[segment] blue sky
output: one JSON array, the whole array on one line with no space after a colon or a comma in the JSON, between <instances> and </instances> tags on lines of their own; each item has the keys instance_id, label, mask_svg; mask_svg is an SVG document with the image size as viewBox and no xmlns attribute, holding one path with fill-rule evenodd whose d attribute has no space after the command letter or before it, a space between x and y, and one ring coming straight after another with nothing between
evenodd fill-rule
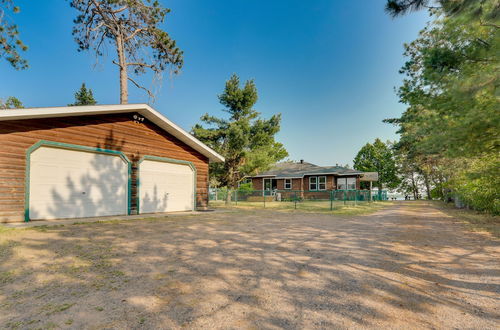
<instances>
[{"instance_id":1,"label":"blue sky","mask_svg":"<svg viewBox=\"0 0 500 330\"><path fill-rule=\"evenodd\" d=\"M282 128L277 140L284 143L293 160L303 159L321 165L350 164L361 146L377 137L393 140L397 138L394 127L380 122L385 118L399 116L404 108L398 101L393 88L402 82L398 70L403 63L403 43L413 41L428 19L425 13L416 13L393 20L382 11L386 0L314 0L310 1L280 0L213 0L162 0L163 5L172 9L164 26L185 53L185 63L180 75L171 77L166 73L153 106L176 123L189 130L205 112L223 116L217 96L232 73L236 73L244 80L254 78L260 95L255 108L266 117L276 113L282 113ZM114 56L113 48L109 48L109 55L96 61L91 52L77 52L71 33L72 21L76 14L67 1L57 0L34 1L18 0L22 12L14 17L20 28L22 39L30 47L25 57L29 60L30 69L22 71L13 70L5 61L0 62L0 99L13 95L21 99L27 107L62 106L73 102L73 95L83 81L93 89L96 98L101 105L119 103L118 74L116 67L109 62ZM145 103L149 98L141 91L130 85L130 103ZM146 75L141 81L149 84L151 77Z\"/></svg>"}]
</instances>

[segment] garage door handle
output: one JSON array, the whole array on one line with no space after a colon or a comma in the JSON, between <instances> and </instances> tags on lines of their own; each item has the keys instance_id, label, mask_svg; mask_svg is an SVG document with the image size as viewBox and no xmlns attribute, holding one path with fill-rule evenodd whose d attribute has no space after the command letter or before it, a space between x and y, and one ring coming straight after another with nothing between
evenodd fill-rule
<instances>
[{"instance_id":1,"label":"garage door handle","mask_svg":"<svg viewBox=\"0 0 500 330\"><path fill-rule=\"evenodd\" d=\"M87 194L85 193L87 192L82 192L83 195Z\"/></svg>"}]
</instances>

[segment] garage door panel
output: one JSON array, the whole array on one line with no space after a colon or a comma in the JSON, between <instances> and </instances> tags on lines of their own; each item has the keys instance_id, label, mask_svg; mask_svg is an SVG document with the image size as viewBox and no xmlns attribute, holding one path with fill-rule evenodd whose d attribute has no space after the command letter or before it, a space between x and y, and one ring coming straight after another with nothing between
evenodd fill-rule
<instances>
[{"instance_id":1,"label":"garage door panel","mask_svg":"<svg viewBox=\"0 0 500 330\"><path fill-rule=\"evenodd\" d=\"M139 176L140 180L139 199L140 213L153 213L183 211L193 210L194 198L194 186L195 174L193 170L189 165L172 163L152 160L145 160L140 164Z\"/></svg>"},{"instance_id":2,"label":"garage door panel","mask_svg":"<svg viewBox=\"0 0 500 330\"><path fill-rule=\"evenodd\" d=\"M48 219L82 217L117 215L127 214L128 208L128 164L118 156L73 150L45 147L41 147L32 153L30 159L30 219Z\"/></svg>"}]
</instances>

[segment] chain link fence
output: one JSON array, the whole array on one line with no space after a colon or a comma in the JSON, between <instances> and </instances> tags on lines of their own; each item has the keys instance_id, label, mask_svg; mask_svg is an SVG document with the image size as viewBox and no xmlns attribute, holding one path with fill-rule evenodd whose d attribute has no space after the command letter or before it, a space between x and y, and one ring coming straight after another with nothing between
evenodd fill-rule
<instances>
[{"instance_id":1,"label":"chain link fence","mask_svg":"<svg viewBox=\"0 0 500 330\"><path fill-rule=\"evenodd\" d=\"M264 208L293 209L298 209L316 211L325 211L348 205L353 206L374 201L383 201L388 200L387 191L383 190L342 190L320 191L288 190L241 190L229 191L223 187L219 189L210 189L209 198L209 206L214 208L232 206Z\"/></svg>"}]
</instances>

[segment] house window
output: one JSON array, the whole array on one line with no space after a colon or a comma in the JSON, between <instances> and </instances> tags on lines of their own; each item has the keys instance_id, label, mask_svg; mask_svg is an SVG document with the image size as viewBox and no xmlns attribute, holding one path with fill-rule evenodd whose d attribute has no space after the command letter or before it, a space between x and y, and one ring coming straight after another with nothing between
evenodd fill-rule
<instances>
[{"instance_id":1,"label":"house window","mask_svg":"<svg viewBox=\"0 0 500 330\"><path fill-rule=\"evenodd\" d=\"M285 179L284 184L284 189L292 189L292 179Z\"/></svg>"},{"instance_id":2,"label":"house window","mask_svg":"<svg viewBox=\"0 0 500 330\"><path fill-rule=\"evenodd\" d=\"M318 178L318 190L326 190L326 176L321 176L319 177Z\"/></svg>"},{"instance_id":3,"label":"house window","mask_svg":"<svg viewBox=\"0 0 500 330\"><path fill-rule=\"evenodd\" d=\"M337 178L337 189L339 190L343 190L347 189L347 183L346 178Z\"/></svg>"},{"instance_id":4,"label":"house window","mask_svg":"<svg viewBox=\"0 0 500 330\"><path fill-rule=\"evenodd\" d=\"M309 177L309 190L317 190L317 177L316 177L312 176L314 177Z\"/></svg>"},{"instance_id":5,"label":"house window","mask_svg":"<svg viewBox=\"0 0 500 330\"><path fill-rule=\"evenodd\" d=\"M354 190L356 189L356 178L352 177L350 177L346 179L347 187L347 189Z\"/></svg>"},{"instance_id":6,"label":"house window","mask_svg":"<svg viewBox=\"0 0 500 330\"><path fill-rule=\"evenodd\" d=\"M337 189L340 190L347 190L345 189L351 190L355 190L356 188L356 178L354 177L349 177L347 178L337 178Z\"/></svg>"}]
</instances>

